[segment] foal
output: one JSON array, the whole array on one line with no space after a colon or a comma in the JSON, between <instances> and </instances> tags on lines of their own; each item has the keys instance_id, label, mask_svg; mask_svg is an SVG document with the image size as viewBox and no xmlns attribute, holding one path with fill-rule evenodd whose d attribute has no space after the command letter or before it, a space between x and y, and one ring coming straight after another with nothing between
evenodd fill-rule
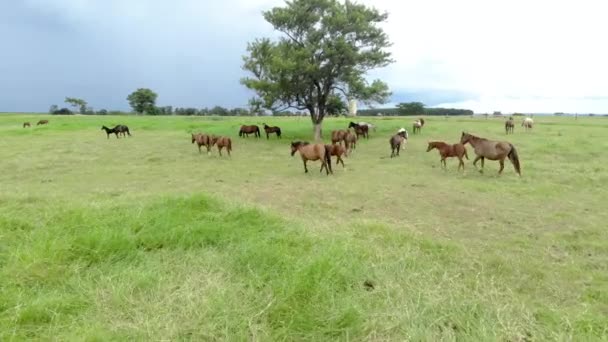
<instances>
[{"instance_id":1,"label":"foal","mask_svg":"<svg viewBox=\"0 0 608 342\"><path fill-rule=\"evenodd\" d=\"M346 147L347 151L347 154L350 155L355 148L356 150L356 147L358 139L357 135L350 132L347 132L347 134L345 138Z\"/></svg>"},{"instance_id":2,"label":"foal","mask_svg":"<svg viewBox=\"0 0 608 342\"><path fill-rule=\"evenodd\" d=\"M452 145L450 145L444 142L436 141L434 142L429 142L428 145L427 152L428 152L434 149L438 150L441 157L441 162L444 168L447 169L446 160L447 158L456 157L459 159L459 163L458 170L462 167L464 172L465 167L463 159L463 155L468 161L468 155L465 147L463 144L459 143Z\"/></svg>"},{"instance_id":3,"label":"foal","mask_svg":"<svg viewBox=\"0 0 608 342\"><path fill-rule=\"evenodd\" d=\"M226 137L212 136L211 139L211 146L216 145L217 145L220 157L222 156L222 150L225 146L229 157L230 156L231 156L232 147L232 143L230 138Z\"/></svg>"},{"instance_id":4,"label":"foal","mask_svg":"<svg viewBox=\"0 0 608 342\"><path fill-rule=\"evenodd\" d=\"M342 144L343 141L346 146L346 138L349 133L349 131L343 130L335 130L331 132L331 138L332 144Z\"/></svg>"}]
</instances>

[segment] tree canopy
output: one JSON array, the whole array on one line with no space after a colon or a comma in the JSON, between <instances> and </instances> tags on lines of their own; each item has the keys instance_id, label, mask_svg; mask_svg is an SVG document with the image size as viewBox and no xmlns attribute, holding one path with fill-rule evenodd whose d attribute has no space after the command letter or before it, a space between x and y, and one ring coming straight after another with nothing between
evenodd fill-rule
<instances>
[{"instance_id":1,"label":"tree canopy","mask_svg":"<svg viewBox=\"0 0 608 342\"><path fill-rule=\"evenodd\" d=\"M390 95L387 85L378 79L369 83L365 77L368 71L391 64L390 53L385 49L390 46L387 34L377 25L387 20L387 14L366 6L348 1L343 3L337 0L294 0L286 2L285 7L276 7L263 13L264 19L283 35L276 41L266 38L257 39L247 46L248 55L244 57L243 68L253 75L243 79L242 83L248 88L254 90L266 108L276 111L290 108L309 111L315 130L315 137L319 139L322 120L327 113L328 103L332 96L341 96L344 100L355 99L368 103L384 103Z\"/></svg>"},{"instance_id":2,"label":"tree canopy","mask_svg":"<svg viewBox=\"0 0 608 342\"><path fill-rule=\"evenodd\" d=\"M86 101L82 99L66 97L64 102L68 104L69 104L75 108L79 108L79 113L84 114L85 114L87 107L87 103Z\"/></svg>"},{"instance_id":3,"label":"tree canopy","mask_svg":"<svg viewBox=\"0 0 608 342\"><path fill-rule=\"evenodd\" d=\"M401 103L397 105L398 110L399 108L399 113L402 115L424 115L425 111L425 107L423 103L419 102L411 102L407 103Z\"/></svg>"},{"instance_id":4,"label":"tree canopy","mask_svg":"<svg viewBox=\"0 0 608 342\"><path fill-rule=\"evenodd\" d=\"M156 104L157 94L151 90L146 88L139 88L134 92L127 97L130 105L134 111L141 114L144 113L154 114L156 109L155 102Z\"/></svg>"}]
</instances>

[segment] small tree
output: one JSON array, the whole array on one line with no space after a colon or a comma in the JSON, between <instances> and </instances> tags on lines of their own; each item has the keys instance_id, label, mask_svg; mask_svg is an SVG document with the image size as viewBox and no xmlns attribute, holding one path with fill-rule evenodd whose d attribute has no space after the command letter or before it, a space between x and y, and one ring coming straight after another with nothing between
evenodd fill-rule
<instances>
[{"instance_id":1,"label":"small tree","mask_svg":"<svg viewBox=\"0 0 608 342\"><path fill-rule=\"evenodd\" d=\"M69 104L75 108L73 109L79 108L79 113L81 114L85 114L87 107L87 103L86 101L82 99L66 97L65 102L65 103Z\"/></svg>"},{"instance_id":2,"label":"small tree","mask_svg":"<svg viewBox=\"0 0 608 342\"><path fill-rule=\"evenodd\" d=\"M142 114L145 113L154 114L156 109L155 104L158 95L151 90L146 88L139 88L134 92L127 97L130 105L136 113Z\"/></svg>"},{"instance_id":3,"label":"small tree","mask_svg":"<svg viewBox=\"0 0 608 342\"><path fill-rule=\"evenodd\" d=\"M399 114L402 115L423 115L425 111L424 106L424 104L420 102L412 102L408 103L401 103L396 106L399 110Z\"/></svg>"},{"instance_id":4,"label":"small tree","mask_svg":"<svg viewBox=\"0 0 608 342\"><path fill-rule=\"evenodd\" d=\"M51 105L49 111L50 114L53 114L60 109L59 108L57 105Z\"/></svg>"},{"instance_id":5,"label":"small tree","mask_svg":"<svg viewBox=\"0 0 608 342\"><path fill-rule=\"evenodd\" d=\"M247 50L249 55L244 57L244 68L254 76L242 79L242 83L248 88L254 90L266 108L276 111L289 108L308 111L313 124L315 139L321 140L321 125L326 113L331 94L341 94L345 99L356 98L366 103L380 102L384 103L390 95L387 85L379 80L369 83L365 78L366 72L379 67L383 67L392 62L389 52L385 50L390 44L387 36L378 25L387 20L387 14L365 6L347 1L343 2L336 0L294 0L286 2L285 7L276 7L269 11L263 13L264 19L284 35L276 42L266 38L256 40L248 45Z\"/></svg>"}]
</instances>

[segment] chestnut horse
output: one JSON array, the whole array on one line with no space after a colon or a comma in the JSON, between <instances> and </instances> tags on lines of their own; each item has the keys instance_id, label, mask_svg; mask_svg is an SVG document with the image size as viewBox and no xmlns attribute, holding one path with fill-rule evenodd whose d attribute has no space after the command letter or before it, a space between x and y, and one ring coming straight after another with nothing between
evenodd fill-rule
<instances>
[{"instance_id":1,"label":"chestnut horse","mask_svg":"<svg viewBox=\"0 0 608 342\"><path fill-rule=\"evenodd\" d=\"M49 121L47 120L41 120L37 122L37 126L40 125L45 125L49 123Z\"/></svg>"},{"instance_id":2,"label":"chestnut horse","mask_svg":"<svg viewBox=\"0 0 608 342\"><path fill-rule=\"evenodd\" d=\"M230 137L212 136L211 139L211 146L216 145L217 145L220 157L222 156L222 150L225 146L228 156L231 156L232 147L232 143Z\"/></svg>"},{"instance_id":3,"label":"chestnut horse","mask_svg":"<svg viewBox=\"0 0 608 342\"><path fill-rule=\"evenodd\" d=\"M432 142L428 142L428 146L427 151L428 152L434 149L438 150L441 157L441 163L445 169L447 169L446 158L456 157L459 159L459 163L458 170L462 167L464 172L465 166L463 159L463 155L468 161L468 156L466 148L463 144L459 143L451 145L444 142L438 141L434 141Z\"/></svg>"},{"instance_id":4,"label":"chestnut horse","mask_svg":"<svg viewBox=\"0 0 608 342\"><path fill-rule=\"evenodd\" d=\"M360 125L356 123L352 122L350 122L348 128L353 128L357 137L362 136L366 138L367 139L369 139L369 127L366 125Z\"/></svg>"},{"instance_id":5,"label":"chestnut horse","mask_svg":"<svg viewBox=\"0 0 608 342\"><path fill-rule=\"evenodd\" d=\"M27 127L31 127L31 126L30 122L24 122L23 124L23 128Z\"/></svg>"},{"instance_id":6,"label":"chestnut horse","mask_svg":"<svg viewBox=\"0 0 608 342\"><path fill-rule=\"evenodd\" d=\"M331 152L326 145L322 144L311 144L307 142L297 141L291 143L291 156L293 157L297 151L301 156L304 165L305 173L308 173L307 162L309 160L313 161L320 160L322 164L320 171L321 173L324 167L328 176L333 171L331 165Z\"/></svg>"},{"instance_id":7,"label":"chestnut horse","mask_svg":"<svg viewBox=\"0 0 608 342\"><path fill-rule=\"evenodd\" d=\"M331 132L331 138L332 144L341 144L344 142L345 146L347 144L346 141L346 137L349 133L349 131L345 130L335 130Z\"/></svg>"},{"instance_id":8,"label":"chestnut horse","mask_svg":"<svg viewBox=\"0 0 608 342\"><path fill-rule=\"evenodd\" d=\"M391 153L391 158L396 157L394 156L399 156L400 150L403 143L406 139L405 135L405 131L402 131L397 134L391 137L389 140L392 152Z\"/></svg>"},{"instance_id":9,"label":"chestnut horse","mask_svg":"<svg viewBox=\"0 0 608 342\"><path fill-rule=\"evenodd\" d=\"M336 165L342 164L343 168L345 168L344 162L342 158L342 156L346 156L347 152L347 148L341 145L333 144L329 145L326 145L326 149L330 152L330 156L337 156Z\"/></svg>"},{"instance_id":10,"label":"chestnut horse","mask_svg":"<svg viewBox=\"0 0 608 342\"><path fill-rule=\"evenodd\" d=\"M277 138L281 138L281 131L280 127L276 126L269 126L264 123L264 129L266 133L267 137L267 139L269 139L269 135L276 132Z\"/></svg>"},{"instance_id":11,"label":"chestnut horse","mask_svg":"<svg viewBox=\"0 0 608 342\"><path fill-rule=\"evenodd\" d=\"M505 129L507 136L509 133L513 134L514 132L514 128L515 126L513 118L512 117L505 121Z\"/></svg>"},{"instance_id":12,"label":"chestnut horse","mask_svg":"<svg viewBox=\"0 0 608 342\"><path fill-rule=\"evenodd\" d=\"M353 132L347 132L347 134L345 138L347 153L349 155L351 154L354 149L356 149L357 142L358 140L357 135L352 133Z\"/></svg>"},{"instance_id":13,"label":"chestnut horse","mask_svg":"<svg viewBox=\"0 0 608 342\"><path fill-rule=\"evenodd\" d=\"M483 173L484 161L486 158L489 160L499 161L500 165L500 169L498 173L501 174L504 169L504 160L508 157L514 167L516 172L521 176L521 167L517 151L511 143L494 141L479 137L463 132L462 131L461 144L466 145L466 143L470 143L474 150L477 157L472 164L477 167L476 163L481 159L481 167L480 172Z\"/></svg>"},{"instance_id":14,"label":"chestnut horse","mask_svg":"<svg viewBox=\"0 0 608 342\"><path fill-rule=\"evenodd\" d=\"M259 127L256 125L252 125L246 126L248 125L243 125L240 128L239 135L240 137L247 136L248 138L249 134L253 133L255 137L260 138L261 136Z\"/></svg>"},{"instance_id":15,"label":"chestnut horse","mask_svg":"<svg viewBox=\"0 0 608 342\"><path fill-rule=\"evenodd\" d=\"M193 145L196 142L198 146L199 152L200 153L202 153L201 148L201 146L205 146L207 150L207 154L209 155L212 147L211 136L210 136L206 134L199 133L197 134L192 134L192 141Z\"/></svg>"}]
</instances>

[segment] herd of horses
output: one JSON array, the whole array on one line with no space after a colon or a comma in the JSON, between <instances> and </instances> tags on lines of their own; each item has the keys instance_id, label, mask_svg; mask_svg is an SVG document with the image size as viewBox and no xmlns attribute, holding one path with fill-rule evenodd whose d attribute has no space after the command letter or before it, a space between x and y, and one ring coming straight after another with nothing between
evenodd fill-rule
<instances>
[{"instance_id":1,"label":"herd of horses","mask_svg":"<svg viewBox=\"0 0 608 342\"><path fill-rule=\"evenodd\" d=\"M332 165L332 157L336 156L336 165L340 164L345 168L343 157L349 156L357 148L357 143L360 138L369 139L370 131L375 131L377 126L364 122L350 122L347 129L341 130L335 130L331 132L331 144L315 143L314 144L304 141L297 141L291 142L291 153L293 157L297 151L302 159L305 173L308 173L307 161L321 161L321 173L324 169L327 175L333 174ZM478 171L483 172L485 160L498 161L500 165L499 174L503 173L505 159L509 159L518 175L521 175L521 166L516 148L509 142L485 139L462 131L461 140L455 144L450 144L440 141L432 141L428 142L427 152L437 149L441 158L440 162L444 169L447 169L446 159L456 157L459 161L458 171L465 169L464 158L469 159L465 145L469 144L474 150L476 157L472 163L477 169L477 163L481 160L481 167ZM224 148L230 157L232 150L232 139L225 136L218 136L201 133L191 133L192 144L196 143L201 154L204 146L210 155L213 146L217 146L219 154L221 156ZM405 146L409 137L406 129L401 127L389 140L391 151L390 158L398 157L401 149ZM102 126L101 130L105 131L108 140L111 134L115 134L117 138L131 136L129 129L126 125L119 124L112 128ZM260 128L256 125L242 125L239 130L238 137L248 137L251 133L257 138L261 137ZM271 134L275 134L278 140L282 138L282 132L280 127L262 124L268 140ZM420 134L425 124L425 120L421 118L414 121L412 126L414 134ZM504 122L506 134L513 134L515 124L512 116ZM522 126L527 131L532 129L534 123L531 118L525 118L522 122ZM39 120L36 125L47 125L49 120ZM24 122L23 127L31 127L30 122Z\"/></svg>"}]
</instances>

